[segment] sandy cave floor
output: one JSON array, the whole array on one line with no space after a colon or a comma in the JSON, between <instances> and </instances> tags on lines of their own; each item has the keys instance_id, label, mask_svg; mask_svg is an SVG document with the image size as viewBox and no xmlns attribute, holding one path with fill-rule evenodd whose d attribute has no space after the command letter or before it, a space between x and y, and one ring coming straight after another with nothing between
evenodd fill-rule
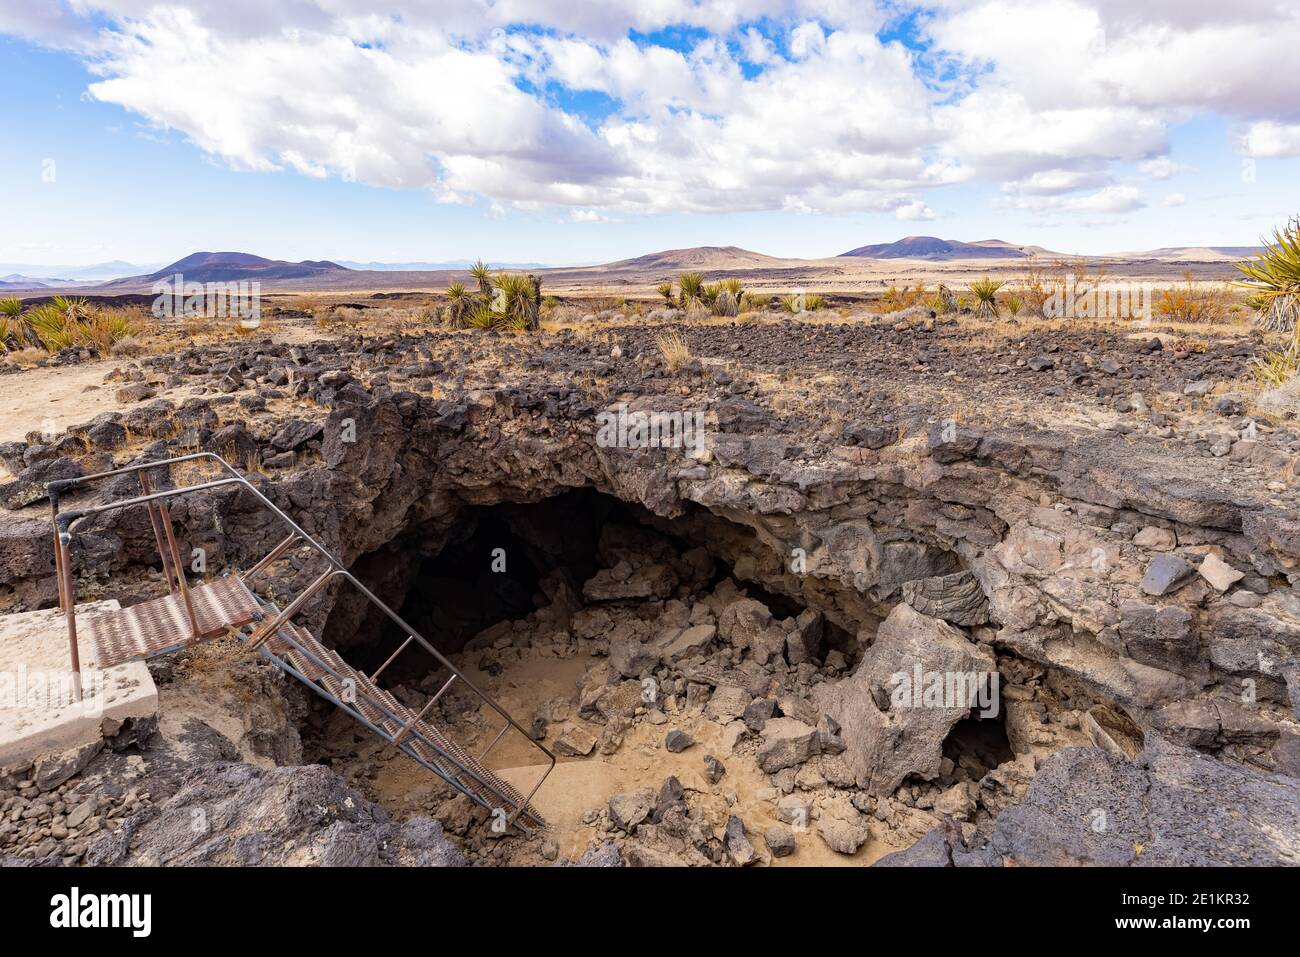
<instances>
[{"instance_id":1,"label":"sandy cave floor","mask_svg":"<svg viewBox=\"0 0 1300 957\"><path fill-rule=\"evenodd\" d=\"M595 749L586 757L561 757L532 802L547 819L549 830L512 855L514 862L545 864L539 853L540 840L550 839L558 845L560 860L572 860L610 836L582 820L590 811L603 808L612 796L646 787L657 791L668 776L676 776L687 793L692 812L702 811L709 824L720 833L732 813L743 818L756 846L762 846L762 832L776 821L773 801L759 796L771 784L758 767L751 749L728 754L723 725L703 715L669 715L661 726L642 721L631 727L617 753L605 756ZM399 818L436 809L445 790L430 772L389 746L358 730L356 760L334 768L346 774L354 769L363 775L354 785ZM529 715L557 697L576 698L575 690L585 670L606 659L581 654L570 658L522 657L491 680L467 661L457 664L513 716ZM772 866L867 866L888 853L907 847L877 822L872 822L870 839L852 856L833 852L809 827L796 832L797 850L787 858L768 858ZM524 789L533 787L544 765L532 763L539 754L517 735L507 735L492 751L488 764L511 784ZM475 721L450 728L474 752L480 751L499 729L495 713L484 707ZM688 733L696 743L681 753L670 753L664 746L664 735L674 727ZM727 771L715 786L704 777L704 756L711 754L723 761ZM350 721L340 713L331 719L331 735L346 734L343 723ZM552 728L546 743L553 747L557 726Z\"/></svg>"}]
</instances>

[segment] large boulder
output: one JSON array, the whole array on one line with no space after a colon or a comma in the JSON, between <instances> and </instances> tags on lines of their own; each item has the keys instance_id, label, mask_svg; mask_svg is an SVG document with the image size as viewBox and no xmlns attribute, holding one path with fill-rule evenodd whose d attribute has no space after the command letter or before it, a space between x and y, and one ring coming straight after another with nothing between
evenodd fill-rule
<instances>
[{"instance_id":1,"label":"large boulder","mask_svg":"<svg viewBox=\"0 0 1300 957\"><path fill-rule=\"evenodd\" d=\"M418 816L398 827L381 808L345 785L336 773L320 764L262 769L246 764L215 763L196 767L184 785L172 797L126 819L119 830L100 839L87 850L86 863L101 865L270 865L374 866L379 865L462 866L465 862L461 852L447 841L438 822Z\"/></svg>"},{"instance_id":2,"label":"large boulder","mask_svg":"<svg viewBox=\"0 0 1300 957\"><path fill-rule=\"evenodd\" d=\"M921 614L906 604L899 604L880 626L875 638L852 675L836 684L823 684L814 688L814 702L840 725L846 762L856 775L858 785L877 795L892 794L910 773L930 780L939 774L943 743L953 726L971 712L969 692L979 680L984 688L995 689L995 661L990 653L971 642L964 633L940 620Z\"/></svg>"},{"instance_id":3,"label":"large boulder","mask_svg":"<svg viewBox=\"0 0 1300 957\"><path fill-rule=\"evenodd\" d=\"M1300 865L1300 780L1280 774L1271 774L1216 759L1149 734L1145 748L1132 762L1094 748L1065 748L1042 764L1023 803L1000 814L987 849L991 862L1038 866L1073 864L1179 866L1266 865Z\"/></svg>"}]
</instances>

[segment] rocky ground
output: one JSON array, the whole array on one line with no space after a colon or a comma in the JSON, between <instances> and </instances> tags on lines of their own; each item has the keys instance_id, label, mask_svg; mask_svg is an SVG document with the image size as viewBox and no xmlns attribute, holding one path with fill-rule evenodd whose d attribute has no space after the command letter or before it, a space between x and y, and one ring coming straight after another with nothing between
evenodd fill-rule
<instances>
[{"instance_id":1,"label":"rocky ground","mask_svg":"<svg viewBox=\"0 0 1300 957\"><path fill-rule=\"evenodd\" d=\"M755 864L1296 863L1300 860L1300 605L1294 472L1300 434L1293 417L1258 405L1246 366L1266 344L1248 331L952 320L895 316L800 322L592 323L528 338L474 332L332 337L313 342L246 339L102 365L112 407L89 421L0 445L0 611L50 607L54 596L44 481L201 448L223 453L396 606L431 588L427 563L499 517L536 574L492 624L477 606L450 623L426 607L418 626L443 633L455 661L561 758L537 802L554 827L531 837L494 835L481 810L230 642L155 662L162 712L158 729L136 729L95 754L66 756L48 768L11 768L0 781L0 853L31 862ZM138 600L162 589L146 516L135 510L84 520L74 528L80 596ZM248 495L223 488L172 507L184 553L204 548L210 574L251 565L282 536ZM599 412L622 406L628 411L704 413L703 449L606 447L597 441ZM306 610L305 623L359 666L379 653L384 636L353 598L331 592ZM998 710L981 720L965 702L899 702L895 675L997 675ZM438 703L438 721L474 745L496 732L466 697L452 694ZM392 675L394 694L419 707L438 686L435 676L402 669ZM315 577L311 564L294 553L267 580L282 595ZM529 779L526 742L496 752L496 765L517 784ZM618 513L555 498L577 490L622 504ZM685 352L666 355L657 337L678 330Z\"/></svg>"}]
</instances>

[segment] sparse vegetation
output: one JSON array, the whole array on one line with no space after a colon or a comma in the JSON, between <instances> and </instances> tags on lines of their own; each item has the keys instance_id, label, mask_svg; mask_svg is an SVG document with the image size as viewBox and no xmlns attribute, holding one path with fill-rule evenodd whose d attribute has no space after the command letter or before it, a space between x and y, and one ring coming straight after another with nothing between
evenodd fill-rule
<instances>
[{"instance_id":1,"label":"sparse vegetation","mask_svg":"<svg viewBox=\"0 0 1300 957\"><path fill-rule=\"evenodd\" d=\"M120 310L104 310L91 307L84 298L57 296L50 301L22 311L20 302L16 312L8 299L0 314L0 348L13 360L16 353L39 346L49 354L78 346L89 348L100 354L108 354L115 343L139 331L142 325L131 313Z\"/></svg>"},{"instance_id":2,"label":"sparse vegetation","mask_svg":"<svg viewBox=\"0 0 1300 957\"><path fill-rule=\"evenodd\" d=\"M915 288L909 285L900 290L895 286L890 286L882 296L874 308L875 312L885 314L900 311L921 304L926 304L931 297L923 282L918 283ZM941 302L939 306L929 306L937 311L941 308Z\"/></svg>"},{"instance_id":3,"label":"sparse vegetation","mask_svg":"<svg viewBox=\"0 0 1300 957\"><path fill-rule=\"evenodd\" d=\"M665 301L670 307L675 304L674 288L672 282L666 281L661 283L657 287L657 292Z\"/></svg>"},{"instance_id":4,"label":"sparse vegetation","mask_svg":"<svg viewBox=\"0 0 1300 957\"><path fill-rule=\"evenodd\" d=\"M471 293L464 283L453 280L446 289L447 304L443 312L444 323L451 329L471 328L484 329L503 327L522 332L536 330L540 325L542 301L540 280L536 276L503 272L492 275L481 260L471 267L470 274L478 283L478 293Z\"/></svg>"}]
</instances>

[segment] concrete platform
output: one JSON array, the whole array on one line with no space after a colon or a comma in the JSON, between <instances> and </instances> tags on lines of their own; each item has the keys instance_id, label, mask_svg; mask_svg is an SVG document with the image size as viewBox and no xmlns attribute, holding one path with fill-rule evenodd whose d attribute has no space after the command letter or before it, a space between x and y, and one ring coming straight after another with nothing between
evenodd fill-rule
<instances>
[{"instance_id":1,"label":"concrete platform","mask_svg":"<svg viewBox=\"0 0 1300 957\"><path fill-rule=\"evenodd\" d=\"M65 620L58 609L0 616L0 767L26 764L44 756L82 747L115 733L125 719L146 718L158 714L158 691L144 662L130 662L105 669L98 668L90 642L81 641L83 701L74 702ZM78 606L78 622L83 622L92 614L118 609L117 601L89 602Z\"/></svg>"}]
</instances>

